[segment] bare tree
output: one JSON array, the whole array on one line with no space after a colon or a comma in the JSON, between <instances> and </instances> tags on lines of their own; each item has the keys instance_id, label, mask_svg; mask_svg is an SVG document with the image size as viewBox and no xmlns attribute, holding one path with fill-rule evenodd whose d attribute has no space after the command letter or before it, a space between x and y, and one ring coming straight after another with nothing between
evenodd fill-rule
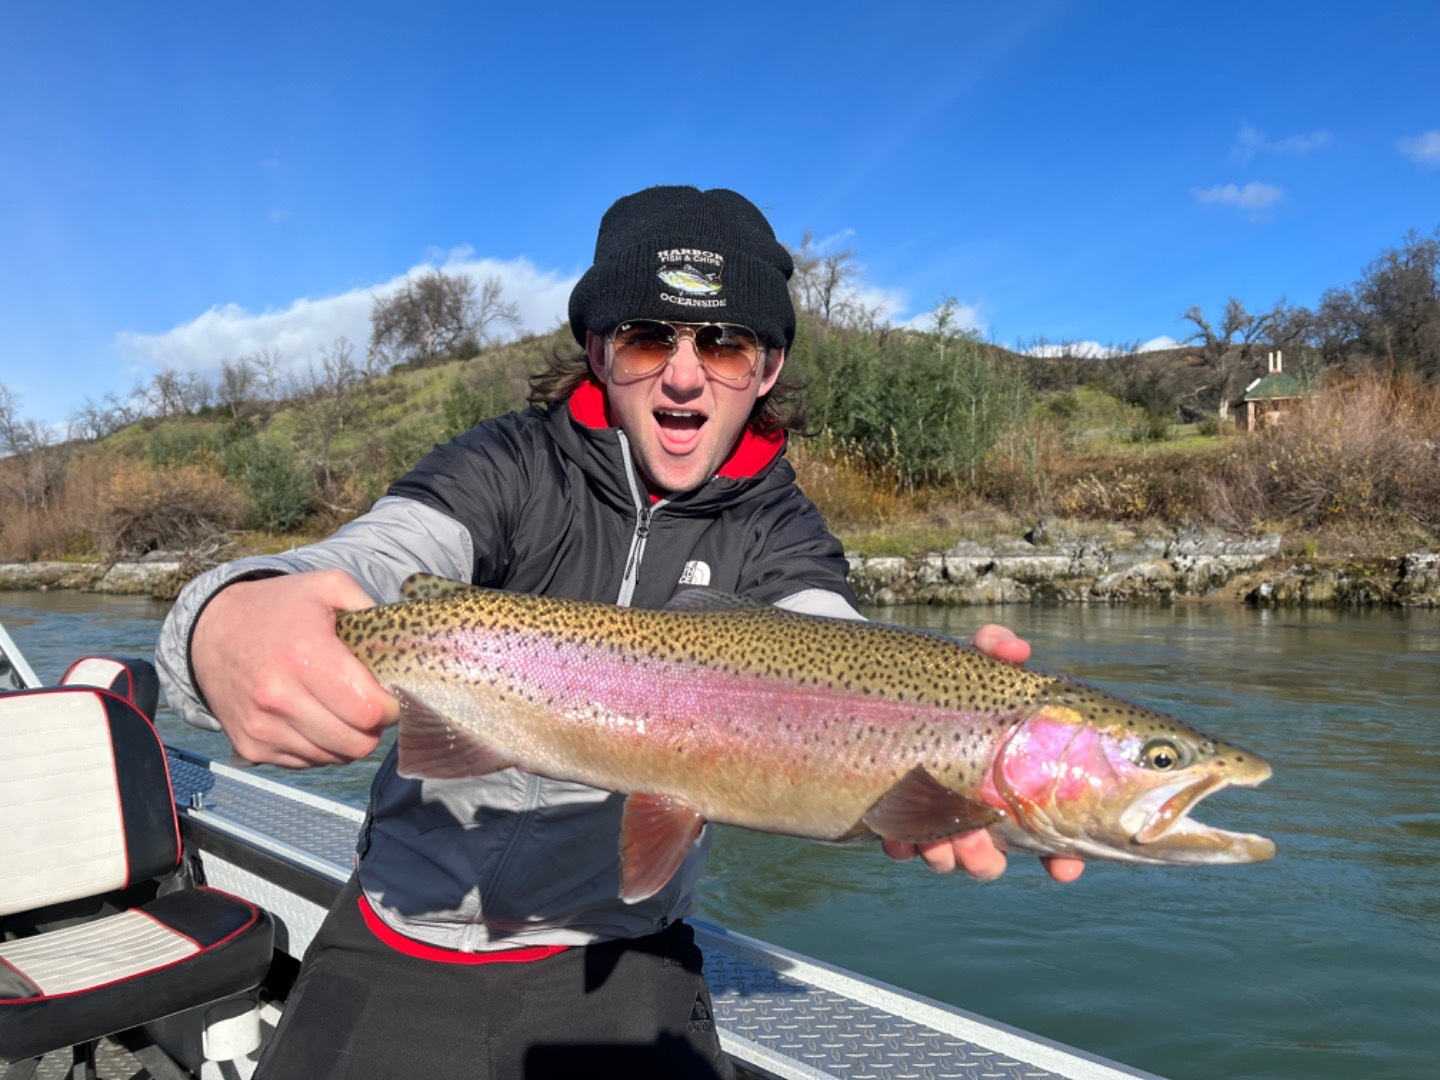
<instances>
[{"instance_id":1,"label":"bare tree","mask_svg":"<svg viewBox=\"0 0 1440 1080\"><path fill-rule=\"evenodd\" d=\"M472 324L472 333L477 345L484 346L493 340L492 327L503 326L513 330L521 325L518 306L513 302L506 302L503 297L503 284L497 276L490 276L482 282L479 302Z\"/></svg>"},{"instance_id":2,"label":"bare tree","mask_svg":"<svg viewBox=\"0 0 1440 1080\"><path fill-rule=\"evenodd\" d=\"M1369 264L1353 292L1363 313L1361 345L1391 368L1433 376L1440 375L1440 228L1432 237L1422 237L1412 228L1399 248L1385 251Z\"/></svg>"},{"instance_id":3,"label":"bare tree","mask_svg":"<svg viewBox=\"0 0 1440 1080\"><path fill-rule=\"evenodd\" d=\"M82 406L70 415L69 422L72 438L99 440L119 430L144 418L145 412L144 403L133 396L127 400L123 400L113 392L107 392L98 404L87 396Z\"/></svg>"},{"instance_id":4,"label":"bare tree","mask_svg":"<svg viewBox=\"0 0 1440 1080\"><path fill-rule=\"evenodd\" d=\"M354 391L363 379L363 374L353 361L353 346L343 335L321 352L319 365L309 362L304 371L293 377L291 387L299 420L299 436L309 462L319 475L327 495L333 484L333 444L354 415L356 404Z\"/></svg>"},{"instance_id":5,"label":"bare tree","mask_svg":"<svg viewBox=\"0 0 1440 1080\"><path fill-rule=\"evenodd\" d=\"M19 413L20 398L4 385L0 383L0 457L12 459L4 474L13 499L24 509L47 510L58 488L64 465L64 455L61 448L55 446L53 436L49 429L35 420L22 418Z\"/></svg>"},{"instance_id":6,"label":"bare tree","mask_svg":"<svg viewBox=\"0 0 1440 1080\"><path fill-rule=\"evenodd\" d=\"M237 361L221 360L221 375L217 388L216 396L219 404L230 411L232 418L238 420L242 412L251 401L257 388L258 374L248 357L241 356Z\"/></svg>"},{"instance_id":7,"label":"bare tree","mask_svg":"<svg viewBox=\"0 0 1440 1080\"><path fill-rule=\"evenodd\" d=\"M1216 390L1222 404L1231 400L1240 373L1249 362L1249 352L1258 333L1256 326L1257 317L1249 314L1239 299L1232 296L1227 302L1220 322L1212 325L1198 305L1194 305L1185 312L1182 318L1192 323L1197 329L1186 341L1200 344L1201 359L1214 373ZM1241 343L1241 349L1232 348L1238 337Z\"/></svg>"},{"instance_id":8,"label":"bare tree","mask_svg":"<svg viewBox=\"0 0 1440 1080\"><path fill-rule=\"evenodd\" d=\"M374 299L371 315L372 333L366 361L367 374L378 374L398 362L424 362L468 351L472 354L489 339L496 326L519 326L518 307L504 300L502 283L494 276L483 281L478 298L474 280L466 275L450 275L434 270L408 282L391 297Z\"/></svg>"},{"instance_id":9,"label":"bare tree","mask_svg":"<svg viewBox=\"0 0 1440 1080\"><path fill-rule=\"evenodd\" d=\"M28 439L27 423L19 414L19 397L4 384L0 384L0 452L7 456L13 456L25 453L31 448Z\"/></svg>"},{"instance_id":10,"label":"bare tree","mask_svg":"<svg viewBox=\"0 0 1440 1080\"><path fill-rule=\"evenodd\" d=\"M1359 341L1367 322L1365 314L1351 289L1343 287L1332 287L1323 293L1315 315L1311 341L1319 348L1326 364L1338 366L1345 364Z\"/></svg>"},{"instance_id":11,"label":"bare tree","mask_svg":"<svg viewBox=\"0 0 1440 1080\"><path fill-rule=\"evenodd\" d=\"M274 403L283 395L285 383L283 354L275 347L264 347L248 357L242 357L242 362L248 360L255 372L256 386L263 400Z\"/></svg>"},{"instance_id":12,"label":"bare tree","mask_svg":"<svg viewBox=\"0 0 1440 1080\"><path fill-rule=\"evenodd\" d=\"M149 414L160 417L188 415L208 405L211 399L212 391L209 382L194 372L181 372L172 368L165 368L155 374L149 382L138 384L132 394L143 401Z\"/></svg>"},{"instance_id":13,"label":"bare tree","mask_svg":"<svg viewBox=\"0 0 1440 1080\"><path fill-rule=\"evenodd\" d=\"M803 234L799 249L790 249L795 268L790 284L793 301L798 309L811 315L826 325L837 326L848 325L867 314L873 316L874 312L867 312L860 303L855 284L858 273L853 248L823 254L817 250L813 233L808 230Z\"/></svg>"}]
</instances>

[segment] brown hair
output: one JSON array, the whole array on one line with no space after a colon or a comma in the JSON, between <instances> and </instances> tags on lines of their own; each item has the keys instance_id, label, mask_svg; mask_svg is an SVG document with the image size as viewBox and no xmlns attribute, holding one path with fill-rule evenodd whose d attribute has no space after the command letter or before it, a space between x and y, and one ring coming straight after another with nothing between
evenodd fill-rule
<instances>
[{"instance_id":1,"label":"brown hair","mask_svg":"<svg viewBox=\"0 0 1440 1080\"><path fill-rule=\"evenodd\" d=\"M747 423L748 427L757 434L768 435L783 433L808 436L808 415L802 395L804 385L800 380L790 377L788 368L782 368L779 377L769 392L757 399ZM529 377L529 401L531 405L553 406L565 402L578 387L592 378L588 355L585 351L573 352L556 348L548 357L546 369Z\"/></svg>"}]
</instances>

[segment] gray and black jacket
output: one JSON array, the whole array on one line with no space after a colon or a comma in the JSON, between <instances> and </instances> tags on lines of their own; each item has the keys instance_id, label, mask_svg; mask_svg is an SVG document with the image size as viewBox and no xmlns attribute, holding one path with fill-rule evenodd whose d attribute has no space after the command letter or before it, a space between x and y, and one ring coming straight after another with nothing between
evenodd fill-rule
<instances>
[{"instance_id":1,"label":"gray and black jacket","mask_svg":"<svg viewBox=\"0 0 1440 1080\"><path fill-rule=\"evenodd\" d=\"M485 422L430 454L367 513L322 542L284 554L237 560L197 578L181 594L162 631L156 657L168 701L189 723L219 730L196 690L189 663L189 640L199 613L215 592L240 579L329 568L346 569L378 603L398 600L401 581L421 570L494 588L658 608L684 583L701 584L809 613L856 617L843 550L795 484L793 470L779 453L748 477L717 476L697 490L653 502L639 480L621 430L584 425L565 407L512 414ZM710 839L707 828L679 873L656 896L630 906L617 899L620 795L512 770L457 782L400 778L393 750L373 780L369 813L358 844L358 875L371 906L393 929L429 945L471 951L534 945L571 945L652 933L696 908L695 886Z\"/></svg>"}]
</instances>

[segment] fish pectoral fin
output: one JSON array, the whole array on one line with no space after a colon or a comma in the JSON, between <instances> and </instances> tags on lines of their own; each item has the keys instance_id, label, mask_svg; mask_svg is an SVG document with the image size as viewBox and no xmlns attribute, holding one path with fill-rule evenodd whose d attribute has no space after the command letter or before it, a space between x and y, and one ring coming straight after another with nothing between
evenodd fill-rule
<instances>
[{"instance_id":1,"label":"fish pectoral fin","mask_svg":"<svg viewBox=\"0 0 1440 1080\"><path fill-rule=\"evenodd\" d=\"M672 797L645 793L633 793L626 798L622 818L620 844L621 899L626 903L635 903L648 898L663 888L684 861L705 823L699 812Z\"/></svg>"},{"instance_id":2,"label":"fish pectoral fin","mask_svg":"<svg viewBox=\"0 0 1440 1080\"><path fill-rule=\"evenodd\" d=\"M417 572L407 577L400 586L400 594L405 601L440 598L458 594L476 591L476 587L471 584L424 572Z\"/></svg>"},{"instance_id":3,"label":"fish pectoral fin","mask_svg":"<svg viewBox=\"0 0 1440 1080\"><path fill-rule=\"evenodd\" d=\"M929 842L993 824L1001 816L996 809L945 787L922 767L916 766L898 782L862 816L863 823L881 837L915 843Z\"/></svg>"},{"instance_id":4,"label":"fish pectoral fin","mask_svg":"<svg viewBox=\"0 0 1440 1080\"><path fill-rule=\"evenodd\" d=\"M456 779L487 774L515 765L514 761L490 745L481 737L461 727L403 688L391 687L402 705L397 737L398 769L401 776L413 779Z\"/></svg>"}]
</instances>

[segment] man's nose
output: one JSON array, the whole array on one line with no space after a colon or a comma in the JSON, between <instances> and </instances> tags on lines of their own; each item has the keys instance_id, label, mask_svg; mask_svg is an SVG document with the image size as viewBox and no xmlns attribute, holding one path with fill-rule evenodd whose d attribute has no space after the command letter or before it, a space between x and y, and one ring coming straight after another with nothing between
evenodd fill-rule
<instances>
[{"instance_id":1,"label":"man's nose","mask_svg":"<svg viewBox=\"0 0 1440 1080\"><path fill-rule=\"evenodd\" d=\"M664 383L673 390L688 391L703 387L705 379L703 364L696 349L692 335L682 334L677 343L676 350L667 363L664 375Z\"/></svg>"}]
</instances>

